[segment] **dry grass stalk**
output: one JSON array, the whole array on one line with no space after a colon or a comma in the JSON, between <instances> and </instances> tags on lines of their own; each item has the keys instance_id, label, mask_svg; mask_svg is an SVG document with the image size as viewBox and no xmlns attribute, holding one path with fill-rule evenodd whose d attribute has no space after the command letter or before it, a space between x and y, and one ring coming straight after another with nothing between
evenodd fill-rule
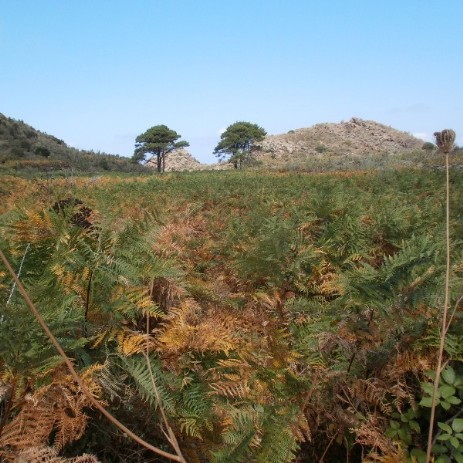
<instances>
[{"instance_id":1,"label":"dry grass stalk","mask_svg":"<svg viewBox=\"0 0 463 463\"><path fill-rule=\"evenodd\" d=\"M456 135L454 131L450 129L446 129L440 132L435 132L434 134L438 148L446 155L446 248L446 265L445 288L445 295L441 329L440 336L440 342L433 389L432 403L428 435L426 463L431 462L431 455L433 440L433 431L435 418L437 397L441 371L442 371L443 355L446 336L449 327L447 321L449 308L450 290L449 286L450 278L450 190L449 167L449 154L453 148Z\"/></svg>"}]
</instances>

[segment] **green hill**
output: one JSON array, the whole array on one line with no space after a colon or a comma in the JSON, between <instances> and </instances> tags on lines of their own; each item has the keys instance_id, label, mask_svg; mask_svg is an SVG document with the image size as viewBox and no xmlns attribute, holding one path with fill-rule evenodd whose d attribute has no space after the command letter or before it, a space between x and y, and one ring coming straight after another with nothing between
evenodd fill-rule
<instances>
[{"instance_id":1,"label":"green hill","mask_svg":"<svg viewBox=\"0 0 463 463\"><path fill-rule=\"evenodd\" d=\"M148 170L142 166L133 163L130 159L120 156L97 152L81 150L68 146L64 141L56 137L37 130L22 121L10 118L0 113L0 172L57 171L65 169L81 172L115 171L122 172L140 172Z\"/></svg>"}]
</instances>

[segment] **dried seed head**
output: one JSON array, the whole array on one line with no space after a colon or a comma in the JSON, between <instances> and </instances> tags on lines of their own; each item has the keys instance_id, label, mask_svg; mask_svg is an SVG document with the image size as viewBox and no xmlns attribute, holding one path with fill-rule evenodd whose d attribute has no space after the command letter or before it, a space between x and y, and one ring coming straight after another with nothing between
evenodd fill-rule
<instances>
[{"instance_id":1,"label":"dried seed head","mask_svg":"<svg viewBox=\"0 0 463 463\"><path fill-rule=\"evenodd\" d=\"M446 129L440 132L435 132L434 134L436 141L436 145L438 146L439 150L447 154L453 149L456 135L454 131L450 129Z\"/></svg>"}]
</instances>

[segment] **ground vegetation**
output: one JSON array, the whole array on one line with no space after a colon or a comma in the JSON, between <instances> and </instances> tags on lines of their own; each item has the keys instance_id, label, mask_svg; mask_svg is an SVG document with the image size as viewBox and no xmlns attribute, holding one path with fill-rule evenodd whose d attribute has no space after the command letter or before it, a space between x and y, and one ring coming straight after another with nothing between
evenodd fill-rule
<instances>
[{"instance_id":1,"label":"ground vegetation","mask_svg":"<svg viewBox=\"0 0 463 463\"><path fill-rule=\"evenodd\" d=\"M449 273L448 316L436 400L431 399L439 351L446 270L446 172L440 169L403 167L326 173L265 171L169 173L159 176L117 176L35 179L4 176L0 185L0 247L85 386L80 387L38 324L5 267L0 267L0 450L2 461L137 462L178 460L179 448L185 461L222 463L261 462L424 462L432 407L434 401L432 456L436 462L463 461L463 423L460 410L463 393L462 285L463 267L461 173L455 169L449 173L451 264ZM94 400L144 440L167 454L161 457L135 441L100 414Z\"/></svg>"}]
</instances>

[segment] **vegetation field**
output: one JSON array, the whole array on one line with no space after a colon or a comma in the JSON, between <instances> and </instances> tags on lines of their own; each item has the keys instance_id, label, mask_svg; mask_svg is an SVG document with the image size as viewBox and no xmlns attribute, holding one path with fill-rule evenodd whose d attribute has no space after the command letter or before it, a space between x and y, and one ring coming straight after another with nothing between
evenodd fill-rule
<instances>
[{"instance_id":1,"label":"vegetation field","mask_svg":"<svg viewBox=\"0 0 463 463\"><path fill-rule=\"evenodd\" d=\"M181 173L144 176L115 176L27 179L5 175L0 182L0 245L43 318L95 400L142 439L175 457L175 442L187 462L241 463L425 461L433 380L444 295L446 259L445 222L445 173L436 169L406 169L334 173L241 171ZM0 263L0 457L1 461L106 462L157 462L169 460L146 449L108 421L75 383L63 361L38 324L4 265ZM463 230L462 174L455 169L450 178L451 242L450 320L445 347L445 364L438 392L433 454L436 462L463 461L463 328L462 324Z\"/></svg>"}]
</instances>

